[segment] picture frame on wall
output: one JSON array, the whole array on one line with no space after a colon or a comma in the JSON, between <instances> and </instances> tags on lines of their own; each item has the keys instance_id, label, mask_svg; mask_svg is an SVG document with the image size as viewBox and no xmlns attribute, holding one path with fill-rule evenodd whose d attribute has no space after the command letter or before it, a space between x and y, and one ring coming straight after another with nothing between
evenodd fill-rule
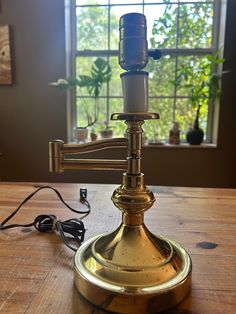
<instances>
[{"instance_id":1,"label":"picture frame on wall","mask_svg":"<svg viewBox=\"0 0 236 314\"><path fill-rule=\"evenodd\" d=\"M10 40L10 36L9 25L5 24L7 25L0 24L0 85L10 85L13 83L12 80L12 66L11 57Z\"/></svg>"}]
</instances>

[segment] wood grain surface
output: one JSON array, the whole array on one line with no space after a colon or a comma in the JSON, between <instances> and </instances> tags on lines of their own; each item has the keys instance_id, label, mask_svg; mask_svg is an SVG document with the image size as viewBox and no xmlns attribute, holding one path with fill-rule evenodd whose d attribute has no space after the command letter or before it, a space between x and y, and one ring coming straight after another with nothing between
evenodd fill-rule
<instances>
[{"instance_id":1,"label":"wood grain surface","mask_svg":"<svg viewBox=\"0 0 236 314\"><path fill-rule=\"evenodd\" d=\"M165 235L181 243L190 253L193 263L193 278L191 291L187 298L179 305L165 313L200 314L236 313L236 190L226 189L212 189L173 187L157 187L152 187L157 200L153 207L145 214L145 221L149 229L154 233ZM73 265L74 253L64 246L57 234L53 233L43 234L31 228L0 231L0 313L56 313L103 314L107 313L96 308L81 298L73 284ZM111 185L104 185L86 184L88 195L92 208L92 212L84 221L86 229L86 239L100 233L112 231L120 222L120 213L114 206L110 199L115 186ZM47 213L52 213L62 220L77 216L64 207L51 190L42 190L30 201L24 206L12 222L24 223L33 221L36 215ZM0 222L13 211L26 196L43 184L25 183L8 183L0 182ZM74 184L51 184L51 186L58 188L67 202L78 208L83 207L79 202L79 188L84 185Z\"/></svg>"}]
</instances>

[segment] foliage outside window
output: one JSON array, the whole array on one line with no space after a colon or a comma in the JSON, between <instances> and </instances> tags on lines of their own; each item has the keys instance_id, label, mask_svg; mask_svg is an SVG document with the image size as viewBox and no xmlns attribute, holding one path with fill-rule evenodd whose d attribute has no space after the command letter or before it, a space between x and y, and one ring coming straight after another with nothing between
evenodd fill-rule
<instances>
[{"instance_id":1,"label":"foliage outside window","mask_svg":"<svg viewBox=\"0 0 236 314\"><path fill-rule=\"evenodd\" d=\"M111 65L112 73L110 81L104 85L99 95L99 112L98 121L94 128L98 131L103 128L104 124L112 127L115 136L123 136L125 129L124 123L108 121L112 112L122 112L122 97L120 75L123 71L118 64L119 20L121 15L131 12L137 12L145 14L147 19L149 49L161 49L163 55L161 59L157 61L150 60L146 69L149 73L149 111L158 112L161 117L161 121L150 121L144 125L147 137L151 139L156 137L160 140L166 140L173 121L179 121L181 132L181 138L185 140L185 134L193 122L195 115L195 110L192 104L189 89L183 80L178 84L182 69L187 68L197 69L203 67L210 76L209 55L213 54L218 48L217 39L218 33L217 29L220 4L220 0L194 0L190 1L180 0L148 0L144 1L132 0L127 1L121 0L77 0L75 4L76 22L76 43L75 62L76 76L83 75L88 75L92 64L99 57L103 58ZM81 96L81 91L77 87L76 102L76 120L77 126L83 126L86 122L86 116L81 103L85 100L92 105L91 95L85 91ZM208 128L208 123L211 113L208 107L208 90L206 90L206 97L201 107L200 124L209 141L211 136ZM199 73L196 69L196 78Z\"/></svg>"}]
</instances>

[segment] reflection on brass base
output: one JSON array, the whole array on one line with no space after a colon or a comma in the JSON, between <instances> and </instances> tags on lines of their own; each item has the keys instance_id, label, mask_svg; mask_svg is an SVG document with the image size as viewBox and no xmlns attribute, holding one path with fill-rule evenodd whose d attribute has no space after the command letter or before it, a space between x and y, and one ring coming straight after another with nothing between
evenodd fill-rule
<instances>
[{"instance_id":1,"label":"reflection on brass base","mask_svg":"<svg viewBox=\"0 0 236 314\"><path fill-rule=\"evenodd\" d=\"M129 314L134 313L156 313L174 306L183 300L189 291L191 283L191 260L187 252L177 243L162 237L157 237L150 233L144 224L137 226L130 226L122 224L119 228L112 233L94 237L81 246L77 252L75 258L75 283L80 293L90 302L99 307L112 312Z\"/></svg>"}]
</instances>

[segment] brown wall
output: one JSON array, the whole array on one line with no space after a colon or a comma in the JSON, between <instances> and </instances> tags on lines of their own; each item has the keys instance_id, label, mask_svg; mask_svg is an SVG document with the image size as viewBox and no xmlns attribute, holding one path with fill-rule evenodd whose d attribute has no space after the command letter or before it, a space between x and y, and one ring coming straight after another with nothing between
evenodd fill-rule
<instances>
[{"instance_id":1,"label":"brown wall","mask_svg":"<svg viewBox=\"0 0 236 314\"><path fill-rule=\"evenodd\" d=\"M68 172L61 175L53 175L48 172L48 140L58 138L66 140L66 119L65 96L52 88L48 87L48 83L65 76L64 29L64 11L63 0L1 0L0 24L10 24L12 36L15 82L13 86L0 86L0 150L3 154L0 160L1 179L8 181L51 181L120 183L121 173L99 172ZM236 65L235 61L236 49L236 28L234 14L236 10L236 1L229 0L228 5L225 56L227 60L224 67L232 71L225 76L223 82L223 97L221 105L218 148L145 148L143 156L143 169L148 184L165 185L226 187L236 187L236 129L235 120L236 116L235 77ZM124 152L110 152L109 156L120 158L124 155ZM104 157L103 152L95 155Z\"/></svg>"}]
</instances>

